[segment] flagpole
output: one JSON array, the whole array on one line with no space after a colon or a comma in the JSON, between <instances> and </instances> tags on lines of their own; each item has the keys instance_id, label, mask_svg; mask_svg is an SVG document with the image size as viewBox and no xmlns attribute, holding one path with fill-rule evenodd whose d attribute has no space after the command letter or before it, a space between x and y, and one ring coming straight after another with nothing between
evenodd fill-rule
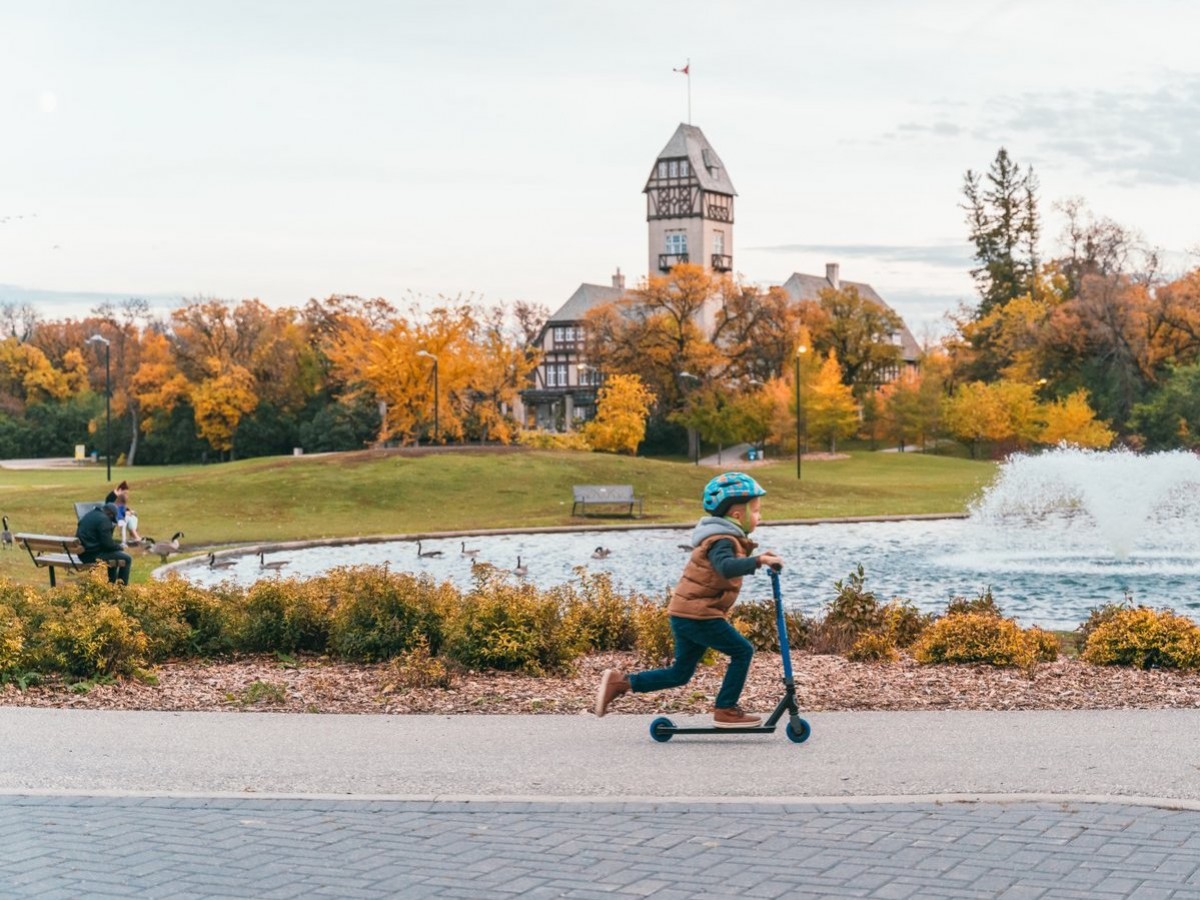
<instances>
[{"instance_id":1,"label":"flagpole","mask_svg":"<svg viewBox=\"0 0 1200 900\"><path fill-rule=\"evenodd\" d=\"M688 58L685 66L685 70L687 81L688 111L688 124L691 125L692 112L690 82L690 58Z\"/></svg>"}]
</instances>

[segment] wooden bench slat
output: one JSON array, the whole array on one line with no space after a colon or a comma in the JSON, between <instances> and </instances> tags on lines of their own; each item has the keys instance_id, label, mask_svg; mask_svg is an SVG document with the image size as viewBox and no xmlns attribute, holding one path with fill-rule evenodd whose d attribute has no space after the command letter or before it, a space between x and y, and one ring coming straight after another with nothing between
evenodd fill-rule
<instances>
[{"instance_id":1,"label":"wooden bench slat","mask_svg":"<svg viewBox=\"0 0 1200 900\"><path fill-rule=\"evenodd\" d=\"M642 498L635 496L633 485L573 485L573 500L572 515L576 515L576 510L581 508L585 515L588 505L599 505L603 504L627 506L629 515L633 516L633 506L637 505L640 516L642 509Z\"/></svg>"}]
</instances>

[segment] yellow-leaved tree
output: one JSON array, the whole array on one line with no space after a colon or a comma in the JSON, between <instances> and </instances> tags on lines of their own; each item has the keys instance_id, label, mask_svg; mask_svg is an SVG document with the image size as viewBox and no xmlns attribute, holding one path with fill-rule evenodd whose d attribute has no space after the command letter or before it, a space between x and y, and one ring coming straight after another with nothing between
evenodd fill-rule
<instances>
[{"instance_id":1,"label":"yellow-leaved tree","mask_svg":"<svg viewBox=\"0 0 1200 900\"><path fill-rule=\"evenodd\" d=\"M610 452L634 454L645 435L645 424L655 395L645 387L638 375L612 375L598 391L596 417L585 425L584 436L593 449Z\"/></svg>"},{"instance_id":2,"label":"yellow-leaved tree","mask_svg":"<svg viewBox=\"0 0 1200 900\"><path fill-rule=\"evenodd\" d=\"M1043 443L1054 445L1065 443L1081 447L1103 449L1110 447L1116 435L1104 422L1097 420L1094 411L1089 404L1086 390L1081 388L1063 399L1049 403L1044 407L1045 424L1038 439Z\"/></svg>"},{"instance_id":3,"label":"yellow-leaved tree","mask_svg":"<svg viewBox=\"0 0 1200 900\"><path fill-rule=\"evenodd\" d=\"M835 351L831 350L810 383L804 386L802 399L806 423L806 432L817 440L828 445L830 452L836 451L836 440L854 435L858 425L858 408L850 386L843 383L841 370Z\"/></svg>"},{"instance_id":4,"label":"yellow-leaved tree","mask_svg":"<svg viewBox=\"0 0 1200 900\"><path fill-rule=\"evenodd\" d=\"M210 360L210 377L192 386L190 394L198 434L219 452L232 452L234 435L241 418L255 410L259 402L253 375L244 367L234 364L222 364L215 357Z\"/></svg>"}]
</instances>

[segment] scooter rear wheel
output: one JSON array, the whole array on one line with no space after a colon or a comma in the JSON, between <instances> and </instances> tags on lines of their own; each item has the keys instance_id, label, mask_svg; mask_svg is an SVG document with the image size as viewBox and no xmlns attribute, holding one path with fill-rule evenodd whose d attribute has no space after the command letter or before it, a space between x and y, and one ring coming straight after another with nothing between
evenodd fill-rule
<instances>
[{"instance_id":1,"label":"scooter rear wheel","mask_svg":"<svg viewBox=\"0 0 1200 900\"><path fill-rule=\"evenodd\" d=\"M797 743L802 743L806 741L811 733L811 728L805 719L799 719L799 729L794 729L792 723L788 721L785 732L790 741Z\"/></svg>"},{"instance_id":2,"label":"scooter rear wheel","mask_svg":"<svg viewBox=\"0 0 1200 900\"><path fill-rule=\"evenodd\" d=\"M670 731L664 730L674 728L674 723L669 719L665 717L658 717L651 722L650 729L650 734L653 739L658 742L665 742L670 740L673 735Z\"/></svg>"}]
</instances>

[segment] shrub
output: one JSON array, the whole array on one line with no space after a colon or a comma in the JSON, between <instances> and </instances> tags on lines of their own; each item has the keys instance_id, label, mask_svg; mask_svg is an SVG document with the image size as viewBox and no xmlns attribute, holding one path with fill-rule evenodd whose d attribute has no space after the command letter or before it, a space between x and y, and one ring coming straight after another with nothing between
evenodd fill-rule
<instances>
[{"instance_id":1,"label":"shrub","mask_svg":"<svg viewBox=\"0 0 1200 900\"><path fill-rule=\"evenodd\" d=\"M674 640L667 611L668 598L658 602L647 599L643 600L634 610L633 615L636 638L635 647L639 661L644 666L653 668L668 664L673 657Z\"/></svg>"},{"instance_id":2,"label":"shrub","mask_svg":"<svg viewBox=\"0 0 1200 900\"><path fill-rule=\"evenodd\" d=\"M758 650L766 652L780 652L774 600L761 599L748 601L739 601L732 609L731 622L738 630ZM790 647L796 649L805 646L810 638L811 623L801 612L792 610L785 610L784 617Z\"/></svg>"},{"instance_id":3,"label":"shrub","mask_svg":"<svg viewBox=\"0 0 1200 900\"><path fill-rule=\"evenodd\" d=\"M1133 608L1127 595L1126 603L1110 603L1091 609L1088 617L1076 630L1080 646L1085 646L1092 633L1100 626L1112 620L1119 614Z\"/></svg>"},{"instance_id":4,"label":"shrub","mask_svg":"<svg viewBox=\"0 0 1200 900\"><path fill-rule=\"evenodd\" d=\"M883 626L884 614L875 595L866 589L863 566L859 564L844 583L841 579L834 585L838 592L812 630L811 645L815 653L846 653L863 634L880 631Z\"/></svg>"},{"instance_id":5,"label":"shrub","mask_svg":"<svg viewBox=\"0 0 1200 900\"><path fill-rule=\"evenodd\" d=\"M562 671L579 654L579 647L565 621L558 597L542 594L531 583L515 584L496 573L480 569L475 586L452 612L446 624L446 653L466 667L512 670L538 675L551 671Z\"/></svg>"},{"instance_id":6,"label":"shrub","mask_svg":"<svg viewBox=\"0 0 1200 900\"><path fill-rule=\"evenodd\" d=\"M882 626L883 632L894 646L900 648L911 647L935 618L932 614L923 613L910 601L899 598L895 598L883 607L882 616Z\"/></svg>"},{"instance_id":7,"label":"shrub","mask_svg":"<svg viewBox=\"0 0 1200 900\"><path fill-rule=\"evenodd\" d=\"M1130 665L1145 669L1153 667L1176 668L1200 668L1200 627L1170 610L1154 610L1143 607L1115 610L1091 631L1082 655L1083 660L1099 665Z\"/></svg>"},{"instance_id":8,"label":"shrub","mask_svg":"<svg viewBox=\"0 0 1200 900\"><path fill-rule=\"evenodd\" d=\"M1035 665L1043 648L1042 638L1021 630L1014 621L983 612L959 612L934 621L913 646L914 657L921 663L985 663L998 666L1014 666L1030 669Z\"/></svg>"},{"instance_id":9,"label":"shrub","mask_svg":"<svg viewBox=\"0 0 1200 900\"><path fill-rule=\"evenodd\" d=\"M585 567L579 567L575 570L579 580L578 586L570 586L565 601L567 626L578 636L582 649L594 651L609 651L630 650L635 647L637 639L635 611L641 598L634 594L622 596L615 592L609 573L589 573Z\"/></svg>"},{"instance_id":10,"label":"shrub","mask_svg":"<svg viewBox=\"0 0 1200 900\"><path fill-rule=\"evenodd\" d=\"M867 633L857 639L846 655L849 660L861 662L893 662L898 659L899 654L892 639L888 634L878 633Z\"/></svg>"},{"instance_id":11,"label":"shrub","mask_svg":"<svg viewBox=\"0 0 1200 900\"><path fill-rule=\"evenodd\" d=\"M384 692L400 689L448 688L453 684L454 674L450 665L442 658L432 654L426 641L421 637L413 647L397 656L393 659L383 683Z\"/></svg>"},{"instance_id":12,"label":"shrub","mask_svg":"<svg viewBox=\"0 0 1200 900\"><path fill-rule=\"evenodd\" d=\"M71 606L44 624L44 645L57 669L82 678L117 675L128 675L147 664L147 639L138 627L136 621L110 602L90 605Z\"/></svg>"},{"instance_id":13,"label":"shrub","mask_svg":"<svg viewBox=\"0 0 1200 900\"><path fill-rule=\"evenodd\" d=\"M318 595L320 581L306 581L294 579L263 579L252 585L246 596L236 639L238 649L253 652L272 652L323 651L329 638L329 602Z\"/></svg>"},{"instance_id":14,"label":"shrub","mask_svg":"<svg viewBox=\"0 0 1200 900\"><path fill-rule=\"evenodd\" d=\"M147 639L147 655L149 660L156 661L187 652L190 628L183 616L182 594L186 592L203 593L201 589L195 587L175 574L165 582L156 582L131 586L121 591L116 599L116 605L136 622Z\"/></svg>"},{"instance_id":15,"label":"shrub","mask_svg":"<svg viewBox=\"0 0 1200 900\"><path fill-rule=\"evenodd\" d=\"M8 673L18 668L22 658L22 652L24 648L24 639L23 626L15 611L10 606L0 605L0 674Z\"/></svg>"},{"instance_id":16,"label":"shrub","mask_svg":"<svg viewBox=\"0 0 1200 900\"><path fill-rule=\"evenodd\" d=\"M517 436L517 443L534 449L551 450L567 450L588 451L592 449L582 432L572 432L560 433L547 431L521 430Z\"/></svg>"},{"instance_id":17,"label":"shrub","mask_svg":"<svg viewBox=\"0 0 1200 900\"><path fill-rule=\"evenodd\" d=\"M1026 630L1025 635L1032 645L1036 662L1052 662L1057 659L1061 649L1060 641L1056 635L1050 632L1035 626Z\"/></svg>"},{"instance_id":18,"label":"shrub","mask_svg":"<svg viewBox=\"0 0 1200 900\"><path fill-rule=\"evenodd\" d=\"M995 600L990 587L988 587L974 599L969 600L960 596L952 598L948 603L946 615L950 616L962 614L979 614L1002 618L1003 614Z\"/></svg>"},{"instance_id":19,"label":"shrub","mask_svg":"<svg viewBox=\"0 0 1200 900\"><path fill-rule=\"evenodd\" d=\"M368 662L386 660L422 644L434 654L440 651L444 638L444 619L450 608L456 605L459 598L458 590L449 581L439 585L430 577L388 572L385 567L354 567L335 570L320 580L318 589L333 601L329 646L333 653L344 658Z\"/></svg>"}]
</instances>

